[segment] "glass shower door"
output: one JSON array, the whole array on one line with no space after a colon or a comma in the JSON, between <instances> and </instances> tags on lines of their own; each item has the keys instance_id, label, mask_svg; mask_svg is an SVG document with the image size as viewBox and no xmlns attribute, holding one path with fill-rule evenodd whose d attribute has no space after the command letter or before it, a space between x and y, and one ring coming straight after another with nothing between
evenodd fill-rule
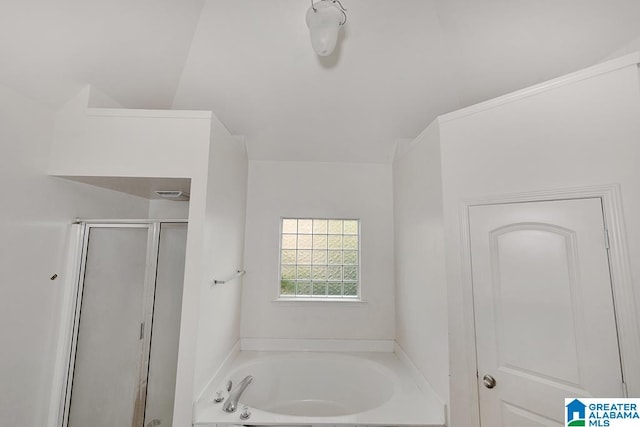
<instances>
[{"instance_id":1,"label":"glass shower door","mask_svg":"<svg viewBox=\"0 0 640 427\"><path fill-rule=\"evenodd\" d=\"M187 223L162 223L160 233L152 331L144 427L170 426L173 418L174 401L182 296L187 233Z\"/></svg>"},{"instance_id":2,"label":"glass shower door","mask_svg":"<svg viewBox=\"0 0 640 427\"><path fill-rule=\"evenodd\" d=\"M145 300L148 289L148 249L151 245L152 235L149 224L123 227L89 227L83 285L79 291L79 318L75 350L75 358L71 358L73 375L68 415L68 427L86 427L142 426L144 418L146 372L148 360L148 353L145 360L145 337L144 328L146 307Z\"/></svg>"}]
</instances>

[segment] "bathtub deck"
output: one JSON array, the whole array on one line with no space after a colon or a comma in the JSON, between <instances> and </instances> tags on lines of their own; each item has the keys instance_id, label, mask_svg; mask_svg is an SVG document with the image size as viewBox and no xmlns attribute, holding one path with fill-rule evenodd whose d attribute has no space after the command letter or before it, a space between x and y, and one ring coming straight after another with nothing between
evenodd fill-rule
<instances>
[{"instance_id":1,"label":"bathtub deck","mask_svg":"<svg viewBox=\"0 0 640 427\"><path fill-rule=\"evenodd\" d=\"M272 425L267 427L285 427L283 426L292 427L430 427L432 426L418 425L371 425L349 424L303 424L301 425ZM237 427L250 426L255 424L193 424L199 427ZM264 427L259 425L254 425L257 427Z\"/></svg>"},{"instance_id":2,"label":"bathtub deck","mask_svg":"<svg viewBox=\"0 0 640 427\"><path fill-rule=\"evenodd\" d=\"M245 421L240 421L239 412L231 414L225 413L222 409L222 404L213 404L212 399L216 391L224 388L222 382L228 373L244 363L251 362L264 356L282 355L286 357L291 352L263 352L241 351L235 359L212 382L209 388L195 405L194 418L194 427L223 427L240 425L303 426L361 427L374 426L408 426L441 427L445 426L445 407L430 386L423 381L416 381L411 375L411 370L393 353L339 353L338 357L342 355L352 356L379 363L394 373L397 379L396 390L391 399L379 407L364 412L340 416L310 417L276 414L251 408L251 417Z\"/></svg>"}]
</instances>

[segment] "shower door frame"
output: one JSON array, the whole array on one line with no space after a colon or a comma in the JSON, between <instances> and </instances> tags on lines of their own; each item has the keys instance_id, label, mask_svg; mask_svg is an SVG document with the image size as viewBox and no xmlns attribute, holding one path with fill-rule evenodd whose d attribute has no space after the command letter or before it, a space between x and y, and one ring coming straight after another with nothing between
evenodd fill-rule
<instances>
[{"instance_id":1,"label":"shower door frame","mask_svg":"<svg viewBox=\"0 0 640 427\"><path fill-rule=\"evenodd\" d=\"M67 313L63 312L63 316L68 315L61 336L66 337L63 351L64 365L64 371L61 384L59 406L56 426L63 427L68 426L79 326L90 232L92 228L118 228L147 229L147 247L142 315L143 321L140 326L141 338L139 344L140 359L137 396L138 401L142 402L142 408L134 404L133 425L144 425L149 364L150 360L151 340L158 256L162 224L189 223L186 219L146 220L82 220L78 219L73 222L79 227L73 249L75 253L70 263L73 281L70 285L70 297L67 301L68 306L65 306ZM58 357L62 356L59 350Z\"/></svg>"}]
</instances>

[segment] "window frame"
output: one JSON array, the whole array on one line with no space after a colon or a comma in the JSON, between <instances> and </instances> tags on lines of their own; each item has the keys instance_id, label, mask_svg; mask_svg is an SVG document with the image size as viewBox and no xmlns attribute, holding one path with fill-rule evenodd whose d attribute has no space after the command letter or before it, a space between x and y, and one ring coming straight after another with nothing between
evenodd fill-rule
<instances>
[{"instance_id":1,"label":"window frame","mask_svg":"<svg viewBox=\"0 0 640 427\"><path fill-rule=\"evenodd\" d=\"M358 303L365 302L362 295L362 221L360 218L346 217L306 217L282 216L279 218L278 251L278 260L276 297L275 302L312 302L329 303L333 302L340 303ZM282 257L283 251L283 232L284 220L322 220L357 221L357 237L358 242L356 251L357 253L357 271L356 290L357 294L353 296L337 295L333 296L327 295L320 295L316 296L310 295L306 296L286 295L281 295L282 285L282 273L283 261ZM345 237L344 229L340 236ZM296 230L296 236L301 235ZM298 266L297 259L295 264L292 265ZM340 264L342 268L346 264ZM344 280L338 283L344 284ZM309 235L313 236L313 232Z\"/></svg>"}]
</instances>

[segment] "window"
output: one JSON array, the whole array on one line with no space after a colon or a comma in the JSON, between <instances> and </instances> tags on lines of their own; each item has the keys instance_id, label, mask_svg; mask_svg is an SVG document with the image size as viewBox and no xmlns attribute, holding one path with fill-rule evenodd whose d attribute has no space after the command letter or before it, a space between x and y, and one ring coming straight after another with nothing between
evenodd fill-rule
<instances>
[{"instance_id":1,"label":"window","mask_svg":"<svg viewBox=\"0 0 640 427\"><path fill-rule=\"evenodd\" d=\"M280 273L280 298L344 299L359 299L359 220L351 219L299 219L283 218L281 230Z\"/></svg>"}]
</instances>

